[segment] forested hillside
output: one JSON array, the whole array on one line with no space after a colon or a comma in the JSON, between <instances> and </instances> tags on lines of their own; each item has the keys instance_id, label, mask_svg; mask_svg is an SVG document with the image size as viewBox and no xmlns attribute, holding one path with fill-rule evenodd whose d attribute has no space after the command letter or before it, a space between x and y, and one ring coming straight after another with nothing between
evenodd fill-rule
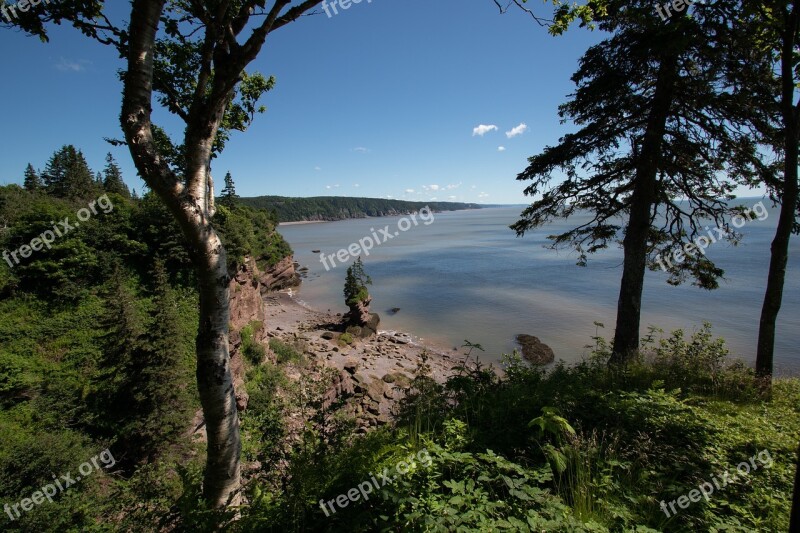
<instances>
[{"instance_id":1,"label":"forested hillside","mask_svg":"<svg viewBox=\"0 0 800 533\"><path fill-rule=\"evenodd\" d=\"M277 213L278 222L309 221L331 221L356 218L403 215L418 211L427 206L434 211L451 211L467 209L479 209L482 205L473 203L439 202L414 202L390 199L347 197L326 197L294 198L275 196L260 196L238 199L242 204L250 207L273 210Z\"/></svg>"},{"instance_id":2,"label":"forested hillside","mask_svg":"<svg viewBox=\"0 0 800 533\"><path fill-rule=\"evenodd\" d=\"M168 462L185 463L195 452L185 435L200 404L194 379L198 297L185 243L170 213L151 192L136 198L126 188L118 167L110 154L103 172L94 174L80 150L68 145L57 151L39 173L29 164L23 185L0 186L0 322L0 497L9 507L0 517L0 529L30 531L81 529L108 510L102 500L114 492L118 510L136 504L125 495ZM247 255L267 268L292 253L275 229L270 213L249 208L219 206L215 221L228 246L231 270ZM70 472L76 487L63 479L57 505L39 505L32 511L22 498L53 482L54 475ZM77 468L92 457L96 461L81 469L83 480L78 481ZM159 475L159 483L176 481Z\"/></svg>"}]
</instances>

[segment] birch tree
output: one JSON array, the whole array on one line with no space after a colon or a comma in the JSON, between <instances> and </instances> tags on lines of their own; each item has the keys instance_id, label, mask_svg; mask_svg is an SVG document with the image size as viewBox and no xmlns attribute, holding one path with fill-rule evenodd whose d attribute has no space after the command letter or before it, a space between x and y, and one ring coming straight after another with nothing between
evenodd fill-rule
<instances>
[{"instance_id":1,"label":"birch tree","mask_svg":"<svg viewBox=\"0 0 800 533\"><path fill-rule=\"evenodd\" d=\"M48 24L68 22L87 36L105 45L116 47L125 62L120 120L124 138L140 176L168 207L189 243L189 253L197 275L199 295L199 327L196 341L197 361L197 382L208 435L208 450L204 481L204 496L216 508L237 502L240 483L240 450L239 421L235 400L228 347L229 300L226 252L212 222L215 211L211 161L224 147L232 130L244 131L261 109L256 102L273 84L273 80L245 71L262 50L269 34L310 13L321 0L294 2L283 0L132 0L128 24L116 25L107 14L103 0L62 0L32 6L12 23L46 41ZM152 121L153 107L158 103L186 123L182 139L177 143Z\"/></svg>"}]
</instances>

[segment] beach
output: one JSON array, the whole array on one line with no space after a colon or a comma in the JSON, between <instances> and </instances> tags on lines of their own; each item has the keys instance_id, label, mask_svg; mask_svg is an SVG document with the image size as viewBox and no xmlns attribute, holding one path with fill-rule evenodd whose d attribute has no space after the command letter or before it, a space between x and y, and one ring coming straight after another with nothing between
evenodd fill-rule
<instances>
[{"instance_id":1,"label":"beach","mask_svg":"<svg viewBox=\"0 0 800 533\"><path fill-rule=\"evenodd\" d=\"M433 378L443 383L454 372L453 367L462 364L466 358L462 350L454 350L454 347L427 341L404 332L379 330L378 334L364 339L357 339L350 345L338 342L337 326L342 323L342 315L313 309L296 299L292 288L269 294L265 297L267 324L267 335L287 343L301 343L306 353L327 365L342 370L356 363L359 370L374 379L381 379L394 373L402 373L411 379L424 351L427 355ZM333 339L322 338L333 334Z\"/></svg>"}]
</instances>

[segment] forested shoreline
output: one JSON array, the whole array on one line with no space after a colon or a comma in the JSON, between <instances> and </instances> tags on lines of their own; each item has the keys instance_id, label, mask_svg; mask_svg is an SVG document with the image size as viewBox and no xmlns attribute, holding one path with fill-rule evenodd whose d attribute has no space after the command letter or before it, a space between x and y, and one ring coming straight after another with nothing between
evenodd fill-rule
<instances>
[{"instance_id":1,"label":"forested shoreline","mask_svg":"<svg viewBox=\"0 0 800 533\"><path fill-rule=\"evenodd\" d=\"M317 221L333 221L356 218L406 215L428 207L434 212L473 209L481 209L481 204L452 202L420 202L390 199L328 196L320 197L295 198L276 196L259 196L257 197L243 197L239 199L242 204L251 207L276 211L278 222Z\"/></svg>"}]
</instances>

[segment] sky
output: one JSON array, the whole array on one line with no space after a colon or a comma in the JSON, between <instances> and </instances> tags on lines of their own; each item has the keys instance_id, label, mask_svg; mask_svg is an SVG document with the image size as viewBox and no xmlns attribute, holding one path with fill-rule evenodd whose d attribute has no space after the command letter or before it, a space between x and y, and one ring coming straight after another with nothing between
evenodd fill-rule
<instances>
[{"instance_id":1,"label":"sky","mask_svg":"<svg viewBox=\"0 0 800 533\"><path fill-rule=\"evenodd\" d=\"M529 202L523 193L526 183L514 179L527 166L527 158L556 143L571 125L562 125L556 111L574 88L570 78L582 53L605 34L575 27L562 36L553 38L528 15L514 8L501 15L492 0L364 0L358 4L305 17L270 34L262 52L249 70L276 77L276 86L260 101L268 108L245 133L234 132L225 150L211 165L218 193L223 184L222 176L230 170L239 196L361 196L426 201L456 201L502 204ZM121 165L126 183L141 193L143 187L126 148L108 145L103 138L122 138L118 119L122 94L117 72L125 66L112 48L100 45L66 26L52 27L49 44L7 28L0 29L0 66L4 75L0 88L4 131L0 148L0 184L20 183L27 163L40 170L55 150L68 143L82 149L93 170L103 170L105 154L110 151ZM155 121L174 135L182 132L181 123L164 112L155 112ZM114 0L110 13L115 21L128 20L128 3ZM544 17L550 13L545 3L528 3Z\"/></svg>"}]
</instances>

